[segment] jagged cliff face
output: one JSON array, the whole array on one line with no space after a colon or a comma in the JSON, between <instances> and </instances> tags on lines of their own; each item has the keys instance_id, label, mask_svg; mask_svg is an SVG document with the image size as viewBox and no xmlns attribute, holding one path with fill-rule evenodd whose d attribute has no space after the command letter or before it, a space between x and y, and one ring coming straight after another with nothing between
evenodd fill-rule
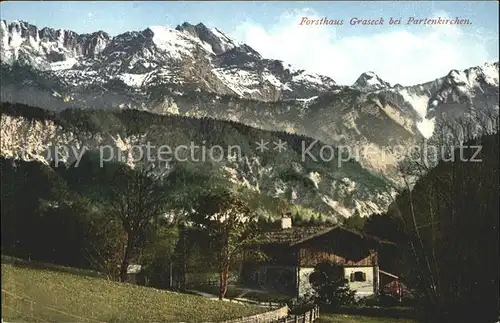
<instances>
[{"instance_id":1,"label":"jagged cliff face","mask_svg":"<svg viewBox=\"0 0 500 323\"><path fill-rule=\"evenodd\" d=\"M11 64L15 62L20 62L29 64L41 69L55 70L68 68L75 64L80 57L93 58L102 52L110 42L110 36L106 33L102 31L95 32L91 34L85 34L79 35L71 31L65 30L56 30L49 28L43 28L39 30L36 26L24 23L14 23L8 24L3 19L0 23L1 43L1 51L3 63Z\"/></svg>"},{"instance_id":2,"label":"jagged cliff face","mask_svg":"<svg viewBox=\"0 0 500 323\"><path fill-rule=\"evenodd\" d=\"M331 78L297 69L281 61L264 58L248 45L237 42L219 29L185 23L174 29L156 26L111 37L102 31L81 36L73 32L46 28L40 29L27 23L1 21L0 28L2 65L0 70L2 81L0 92L3 101L18 102L55 110L68 108L127 109L138 109L160 114L174 114L234 121L265 130L279 130L304 135L345 149L367 169L395 183L400 179L395 166L410 146L432 136L436 118L443 119L473 114L489 113L498 114L499 85L498 62L451 73L428 83L410 86L391 85L373 72L363 73L352 86L339 86Z\"/></svg>"}]
</instances>

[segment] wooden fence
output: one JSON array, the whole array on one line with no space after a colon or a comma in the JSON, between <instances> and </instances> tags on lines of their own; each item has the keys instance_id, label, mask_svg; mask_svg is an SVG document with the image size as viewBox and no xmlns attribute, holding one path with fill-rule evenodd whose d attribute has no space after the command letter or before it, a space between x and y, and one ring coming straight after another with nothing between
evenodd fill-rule
<instances>
[{"instance_id":1,"label":"wooden fence","mask_svg":"<svg viewBox=\"0 0 500 323\"><path fill-rule=\"evenodd\" d=\"M225 321L222 323L279 323L286 321L282 321L287 317L289 310L288 306L284 306L284 307L263 313L251 316Z\"/></svg>"},{"instance_id":2,"label":"wooden fence","mask_svg":"<svg viewBox=\"0 0 500 323\"><path fill-rule=\"evenodd\" d=\"M304 313L300 314L290 314L286 317L276 320L269 320L270 317L266 317L266 313L265 313L251 317L243 318L230 321L226 322L237 323L262 323L266 322L279 323L311 323L319 318L319 306L316 305L315 307L308 311ZM239 298L227 298L231 302L246 303L265 307L269 307L269 309L274 309L274 311L267 312L267 314L284 312L283 311L284 308L282 303L270 302L259 301ZM211 286L218 286L219 282L218 280L212 280L208 279L200 285ZM287 309L289 308L285 306Z\"/></svg>"},{"instance_id":3,"label":"wooden fence","mask_svg":"<svg viewBox=\"0 0 500 323\"><path fill-rule=\"evenodd\" d=\"M311 323L315 321L315 320L319 318L319 306L316 305L315 307L308 311L302 314L290 315L287 317L278 321L278 322L275 323Z\"/></svg>"},{"instance_id":4,"label":"wooden fence","mask_svg":"<svg viewBox=\"0 0 500 323\"><path fill-rule=\"evenodd\" d=\"M317 306L306 312L301 314L286 314L289 310L287 306L283 307L275 310L260 314L243 318L227 321L223 323L312 323L319 318L319 307Z\"/></svg>"},{"instance_id":5,"label":"wooden fence","mask_svg":"<svg viewBox=\"0 0 500 323\"><path fill-rule=\"evenodd\" d=\"M270 309L275 309L283 306L286 304L268 301L260 301L242 298L226 298L229 302L246 303L244 304L256 305L262 307L267 307Z\"/></svg>"}]
</instances>

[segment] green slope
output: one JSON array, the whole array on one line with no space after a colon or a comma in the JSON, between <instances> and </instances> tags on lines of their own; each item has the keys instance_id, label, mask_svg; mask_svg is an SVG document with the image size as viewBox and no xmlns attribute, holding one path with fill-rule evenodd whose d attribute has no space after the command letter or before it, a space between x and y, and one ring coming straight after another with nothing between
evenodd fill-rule
<instances>
[{"instance_id":1,"label":"green slope","mask_svg":"<svg viewBox=\"0 0 500 323\"><path fill-rule=\"evenodd\" d=\"M117 283L103 278L88 276L77 271L73 273L55 268L37 268L23 264L7 264L2 258L2 319L7 322L168 322L216 322L255 314L267 310L263 308L208 299L199 296L177 293L134 285Z\"/></svg>"}]
</instances>

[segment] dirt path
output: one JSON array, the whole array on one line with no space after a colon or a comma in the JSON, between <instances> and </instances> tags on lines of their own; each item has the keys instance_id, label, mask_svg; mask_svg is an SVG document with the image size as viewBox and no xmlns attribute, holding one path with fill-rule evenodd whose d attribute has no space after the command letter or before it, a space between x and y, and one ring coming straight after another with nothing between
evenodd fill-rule
<instances>
[{"instance_id":1,"label":"dirt path","mask_svg":"<svg viewBox=\"0 0 500 323\"><path fill-rule=\"evenodd\" d=\"M241 297L242 296L249 292L253 292L255 290L248 289L250 290L245 290L242 294L237 297L233 298L224 298L223 301L226 301L234 303L245 304L251 304L264 307L281 306L278 303L260 302L248 299ZM212 294L200 291L189 289L191 290L187 290L188 292L196 294L210 299L219 301L219 296L217 295Z\"/></svg>"}]
</instances>

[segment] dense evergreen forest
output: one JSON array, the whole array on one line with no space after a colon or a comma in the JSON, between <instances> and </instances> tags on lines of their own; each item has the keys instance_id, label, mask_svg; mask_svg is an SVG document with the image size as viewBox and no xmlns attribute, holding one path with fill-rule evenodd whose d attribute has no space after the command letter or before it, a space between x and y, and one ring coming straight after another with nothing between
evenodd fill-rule
<instances>
[{"instance_id":1,"label":"dense evergreen forest","mask_svg":"<svg viewBox=\"0 0 500 323\"><path fill-rule=\"evenodd\" d=\"M474 139L464 143L463 147L452 152L457 156L452 162L452 156L448 155L449 161L442 161L417 181L412 189L406 189L399 194L386 214L375 214L357 224L366 232L397 243L401 254L399 267L405 283L415 288L425 296L425 306L432 313L442 315L443 319L450 316L462 322L485 322L492 321L498 317L499 301L499 208L499 134L493 134ZM462 152L463 162L459 158Z\"/></svg>"}]
</instances>

